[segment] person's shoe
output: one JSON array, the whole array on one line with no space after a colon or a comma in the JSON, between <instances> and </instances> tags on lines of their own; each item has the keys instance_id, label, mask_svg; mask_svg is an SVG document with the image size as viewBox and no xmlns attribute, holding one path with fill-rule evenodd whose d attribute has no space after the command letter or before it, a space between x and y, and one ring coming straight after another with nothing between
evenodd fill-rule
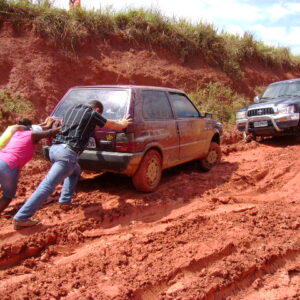
<instances>
[{"instance_id":1,"label":"person's shoe","mask_svg":"<svg viewBox=\"0 0 300 300\"><path fill-rule=\"evenodd\" d=\"M19 221L14 219L13 221L14 229L17 230L27 228L34 226L40 222L39 220L30 220L30 219L26 221Z\"/></svg>"}]
</instances>

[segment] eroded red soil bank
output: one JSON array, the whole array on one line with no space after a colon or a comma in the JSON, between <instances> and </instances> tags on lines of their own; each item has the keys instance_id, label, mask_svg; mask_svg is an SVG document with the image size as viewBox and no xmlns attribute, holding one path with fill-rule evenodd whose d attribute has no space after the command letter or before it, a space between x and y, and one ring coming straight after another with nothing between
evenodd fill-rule
<instances>
[{"instance_id":1,"label":"eroded red soil bank","mask_svg":"<svg viewBox=\"0 0 300 300\"><path fill-rule=\"evenodd\" d=\"M274 81L296 77L300 77L300 71L294 70L272 69L261 65L257 62L244 62L243 69L245 80L238 82L230 78L218 68L207 65L201 57L190 58L184 65L178 57L164 49L159 48L140 43L128 43L117 37L110 38L98 36L94 39L77 50L76 55L72 52L66 53L60 48L49 44L47 40L37 37L30 27L20 32L14 31L12 24L5 21L0 28L0 89L7 88L13 92L18 93L32 102L35 110L31 114L37 119L42 119L52 111L57 102L66 92L70 87L78 85L105 84L135 84L174 87L183 89L187 92L194 91L202 87L209 82L220 82L250 97L255 95L257 86L262 87Z\"/></svg>"}]
</instances>

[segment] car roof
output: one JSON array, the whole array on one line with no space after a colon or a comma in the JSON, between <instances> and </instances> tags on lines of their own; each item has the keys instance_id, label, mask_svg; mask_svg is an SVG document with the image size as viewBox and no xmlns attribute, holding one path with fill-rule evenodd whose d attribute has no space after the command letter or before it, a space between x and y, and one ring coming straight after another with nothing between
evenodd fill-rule
<instances>
[{"instance_id":1,"label":"car roof","mask_svg":"<svg viewBox=\"0 0 300 300\"><path fill-rule=\"evenodd\" d=\"M89 85L85 86L75 86L70 89L81 88L115 88L134 89L141 89L145 90L146 89L166 91L173 92L177 92L184 93L184 91L183 90L166 87L151 86L137 85Z\"/></svg>"},{"instance_id":2,"label":"car roof","mask_svg":"<svg viewBox=\"0 0 300 300\"><path fill-rule=\"evenodd\" d=\"M293 78L295 79L291 79L279 81L271 83L270 85L272 85L288 82L290 83L295 82L299 82L300 80L300 78Z\"/></svg>"}]
</instances>

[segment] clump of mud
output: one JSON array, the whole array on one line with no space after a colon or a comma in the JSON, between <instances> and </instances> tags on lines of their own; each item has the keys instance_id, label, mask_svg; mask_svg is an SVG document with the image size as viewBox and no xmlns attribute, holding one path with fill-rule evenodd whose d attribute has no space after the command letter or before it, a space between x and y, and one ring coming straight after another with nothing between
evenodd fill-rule
<instances>
[{"instance_id":1,"label":"clump of mud","mask_svg":"<svg viewBox=\"0 0 300 300\"><path fill-rule=\"evenodd\" d=\"M238 131L236 128L231 129L233 130L224 130L222 143L223 145L227 145L234 144L239 142L243 140L242 132Z\"/></svg>"}]
</instances>

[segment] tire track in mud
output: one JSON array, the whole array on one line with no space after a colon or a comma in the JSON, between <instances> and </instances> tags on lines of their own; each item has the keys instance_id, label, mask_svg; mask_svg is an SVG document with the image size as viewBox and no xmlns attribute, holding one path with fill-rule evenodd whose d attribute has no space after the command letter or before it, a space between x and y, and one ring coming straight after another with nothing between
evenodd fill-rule
<instances>
[{"instance_id":1,"label":"tire track in mud","mask_svg":"<svg viewBox=\"0 0 300 300\"><path fill-rule=\"evenodd\" d=\"M84 218L90 221L80 219L75 222L62 222L48 226L39 225L34 229L24 229L21 234L12 230L7 230L2 235L3 239L2 244L6 242L0 249L0 268L6 268L20 262L28 257L37 255L51 245L59 243L65 243L69 240L74 241L83 241L84 237L82 233L86 228L98 228L99 226L106 228L117 225L118 223L127 224L140 221L153 222L166 216L173 210L186 206L188 202L192 201L214 187L226 182L235 168L235 166L224 163L211 172L207 173L195 172L197 168L193 163L172 170L170 175L167 174L165 183L163 183L159 191L151 194L138 194L127 187L121 184L121 190L113 196L117 197L120 205L110 209L104 209L96 203L83 203ZM80 184L83 191L88 193L92 190L95 195L99 195L99 192L93 190L99 181L96 177L96 180L88 180ZM110 183L111 175L101 184L108 191L117 189ZM56 209L53 210L53 205L44 208L37 214L42 216L49 209L56 215L63 214ZM132 205L123 201L128 198L137 199L137 202ZM218 170L226 165L226 170L221 178L218 174ZM182 182L185 186L191 186L182 193L182 188L178 185L178 181ZM86 195L79 198L87 198ZM196 190L192 187L198 186ZM190 173L191 168L194 172ZM123 179L126 183L127 179ZM72 230L70 237L68 236Z\"/></svg>"},{"instance_id":2,"label":"tire track in mud","mask_svg":"<svg viewBox=\"0 0 300 300\"><path fill-rule=\"evenodd\" d=\"M112 227L120 223L125 224L142 221L153 222L164 217L174 210L185 206L195 198L200 196L206 191L226 182L235 167L229 165L223 176L219 178L217 168L210 173L203 173L199 172L194 164L190 163L171 170L158 192L150 194L140 194L127 188L127 186L123 186L121 180L121 188L125 191L117 191L114 196L117 197L120 205L110 209L102 209L101 205L90 203L83 203L84 220L80 219L74 222L66 221L68 222L60 221L60 224L46 225L39 225L35 228L22 230L21 233L8 229L1 234L2 240L0 250L0 268L4 269L11 266L19 263L23 260L32 256L36 256L51 245L70 242L83 242L86 238L83 234L86 228L93 229L100 227L107 228ZM94 187L98 185L99 179L94 179L81 182L81 189L88 194ZM102 185L108 191L116 191L114 185L109 183L110 179L115 175L109 175ZM63 213L51 208L56 204L43 208L38 214L38 216L43 215L49 209L56 214ZM138 203L128 204L123 200L129 198L137 199ZM188 186L183 193L181 188L178 184L179 181ZM121 179L126 183L127 179ZM192 187L197 186L196 190ZM191 180L194 180L191 186ZM86 198L85 195L80 198ZM13 225L9 225L11 229ZM193 172L189 173L191 169Z\"/></svg>"},{"instance_id":3,"label":"tire track in mud","mask_svg":"<svg viewBox=\"0 0 300 300\"><path fill-rule=\"evenodd\" d=\"M213 297L219 297L223 298L236 295L238 291L244 290L249 287L257 280L259 286L259 280L263 279L265 276L272 275L278 270L283 268L287 265L296 261L300 264L300 244L298 241L293 250L289 249L284 252L277 255L273 254L271 258L267 257L264 262L260 265L252 269L245 273L239 281L228 286L225 290L217 292Z\"/></svg>"},{"instance_id":4,"label":"tire track in mud","mask_svg":"<svg viewBox=\"0 0 300 300\"><path fill-rule=\"evenodd\" d=\"M160 282L158 284L148 287L144 289L135 291L133 294L133 299L139 300L140 299L142 300L159 299L160 295L168 293L171 294L169 292L183 287L184 286L177 282L172 282L173 281L175 277L180 277L181 281L184 281L184 277L190 275L188 274L192 274L195 276L199 275L203 269L208 267L215 262L233 253L236 249L233 243L230 243L221 249L212 251L212 253L201 258L195 261L193 260L188 266L174 270L172 274L169 274L168 281Z\"/></svg>"},{"instance_id":5,"label":"tire track in mud","mask_svg":"<svg viewBox=\"0 0 300 300\"><path fill-rule=\"evenodd\" d=\"M163 295L159 295L157 289L161 292L161 287L166 287L169 292L175 290L177 277L190 275L189 280L195 274L199 277L203 276L202 268L204 268L204 274L208 273L213 273L216 277L224 274L216 267L210 272L210 265L218 264L219 260L222 262L227 255L232 256L237 250L240 251L246 246L240 244L239 240L245 235L236 236L236 229L231 227L226 217L235 222L242 217L247 217L247 211L237 211L234 204L231 209L224 210L220 209L220 212L212 215L210 211L201 215L197 214L187 219L185 217L176 219L169 223L168 218L164 221L170 226L166 226L157 231L154 230L145 235L138 231L133 226L132 237L125 241L120 237L130 235L130 229L121 234L116 229L111 235L98 238L95 242L100 243L99 253L91 260L91 258L87 267L85 262L82 269L93 266L106 274L114 274L115 270L120 270L117 275L109 275L114 280L120 280L126 286L125 282L132 282L135 276L149 264L156 267L160 265L156 272L152 271L145 277L146 273L140 280L136 280L135 294L136 299L163 299ZM147 287L141 294L141 286L144 282L154 282L150 286L150 294L156 291L158 298L147 298ZM137 257L141 265L134 274L130 269ZM161 252L169 255L165 261L161 261L158 254ZM132 295L128 298L125 294L129 292L120 293L120 299L131 299ZM60 276L62 281L66 279L58 274L62 270L51 270L56 273L55 277ZM265 231L270 231L272 225L266 222L265 227ZM77 263L70 255L70 262L81 265L80 259ZM267 215L266 211L257 219L265 219ZM87 253L83 256L82 262L92 255ZM273 233L274 236L278 234L280 223ZM265 240L257 232L257 240ZM221 234L224 238L223 247L219 237ZM250 226L244 233L249 237ZM174 263L174 259L182 262L179 267L178 263ZM256 219L258 214L253 214L252 219ZM226 241L231 240L236 240L226 245ZM235 259L237 262L244 259L240 257ZM245 266L241 272L247 273ZM213 241L219 241L220 247ZM197 287L197 290L203 291L203 288ZM106 299L104 296L96 299ZM106 241L110 243L105 247ZM186 255L190 250L192 254ZM161 221L156 225L161 226ZM222 233L226 230L226 236ZM138 257L133 253L139 253ZM128 261L124 264L120 261ZM81 250L79 247L75 252ZM175 280L174 282L170 284L171 280ZM251 254L252 259L255 254ZM64 263L68 269L68 264ZM151 258L152 255L157 259ZM224 269L223 265L220 269ZM242 228L238 230L241 232ZM199 247L200 251L196 248Z\"/></svg>"},{"instance_id":6,"label":"tire track in mud","mask_svg":"<svg viewBox=\"0 0 300 300\"><path fill-rule=\"evenodd\" d=\"M239 292L243 291L247 289L256 282L261 282L265 276L271 275L291 262L298 261L300 264L300 244L298 242L294 249L289 249L281 253L268 255L264 258L261 258L262 262L258 263L250 264L237 276L228 280L221 268L213 273L212 277L219 276L222 280L208 289L202 285L186 287L177 283L173 284L173 286L180 287L172 291L172 285L167 292L163 293L158 297L149 298L142 295L142 297L136 297L136 300L141 299L141 300L160 299L182 299L182 297L186 299L212 300L215 299L235 299ZM203 290L202 294L196 292L194 298L192 297L185 298L187 294L193 295L193 292ZM194 271L193 277L195 277L195 281L198 280L197 284L199 284L199 277ZM214 278L208 278L205 282L214 281ZM189 293L184 288L192 290ZM236 299L242 299L238 297Z\"/></svg>"},{"instance_id":7,"label":"tire track in mud","mask_svg":"<svg viewBox=\"0 0 300 300\"><path fill-rule=\"evenodd\" d=\"M181 201L177 202L170 202L162 204L153 202L145 207L133 207L114 209L110 217L106 214L100 214L98 211L97 220L83 220L68 222L70 221L63 222L54 226L49 226L39 225L34 228L26 229L22 230L22 234L14 231L9 231L4 235L13 237L11 243L7 242L0 247L0 269L4 269L22 262L24 259L39 255L43 251L51 245L60 244L77 243L78 247L88 239L101 237L101 236L109 233L111 227L112 229L120 224L125 227L121 231L138 232L142 230L138 228L129 229L133 225L146 220L148 224L155 222L160 223L160 219L164 218L168 219L164 222L170 222L169 214L175 210L179 210L188 203ZM207 211L207 215L219 214L218 210L210 212L210 204L204 203L194 209L192 214L195 214L195 210ZM228 213L229 211L244 210L249 209L248 205L234 206L234 208L225 209L222 213ZM185 218L192 212L188 209L180 212L180 218ZM93 214L93 211L89 210L89 214ZM146 229L144 224L142 231Z\"/></svg>"},{"instance_id":8,"label":"tire track in mud","mask_svg":"<svg viewBox=\"0 0 300 300\"><path fill-rule=\"evenodd\" d=\"M296 242L287 246L283 251L280 242L274 243L274 249L269 249L263 254L258 254L254 249L261 246L265 241L265 235L261 235L260 231L255 233L258 238L255 242L250 240L249 242L245 241L241 243L238 238L233 243L228 246L235 251L226 251L226 256L232 256L227 258L228 261L238 262L247 261L246 265L242 267L238 266L237 270L234 268L231 270L223 265L222 262L225 258L216 249L213 255L216 258L214 267L212 261L209 257L201 259L197 262L192 262L189 266L177 271L177 276L170 275L166 280L154 285L141 290L137 290L134 294L136 300L165 299L225 299L234 295L239 291L249 287L257 279L267 274L271 274L285 265L288 261L292 261L300 257L300 234L295 238ZM245 249L245 244L248 249L251 244L252 252L252 261L257 261L252 265ZM216 277L220 278L219 282L207 289L207 285L215 281ZM247 255L243 257L234 257L237 252L239 254L245 252ZM232 210L232 212L244 212L243 207L239 210ZM261 231L269 232L267 223L267 227ZM284 227L280 224L279 229ZM278 234L274 232L274 237ZM201 263L206 260L206 264ZM248 206L247 210L252 208ZM282 241L282 245L286 244ZM254 211L255 216L257 212ZM259 258L259 261L255 258Z\"/></svg>"}]
</instances>

